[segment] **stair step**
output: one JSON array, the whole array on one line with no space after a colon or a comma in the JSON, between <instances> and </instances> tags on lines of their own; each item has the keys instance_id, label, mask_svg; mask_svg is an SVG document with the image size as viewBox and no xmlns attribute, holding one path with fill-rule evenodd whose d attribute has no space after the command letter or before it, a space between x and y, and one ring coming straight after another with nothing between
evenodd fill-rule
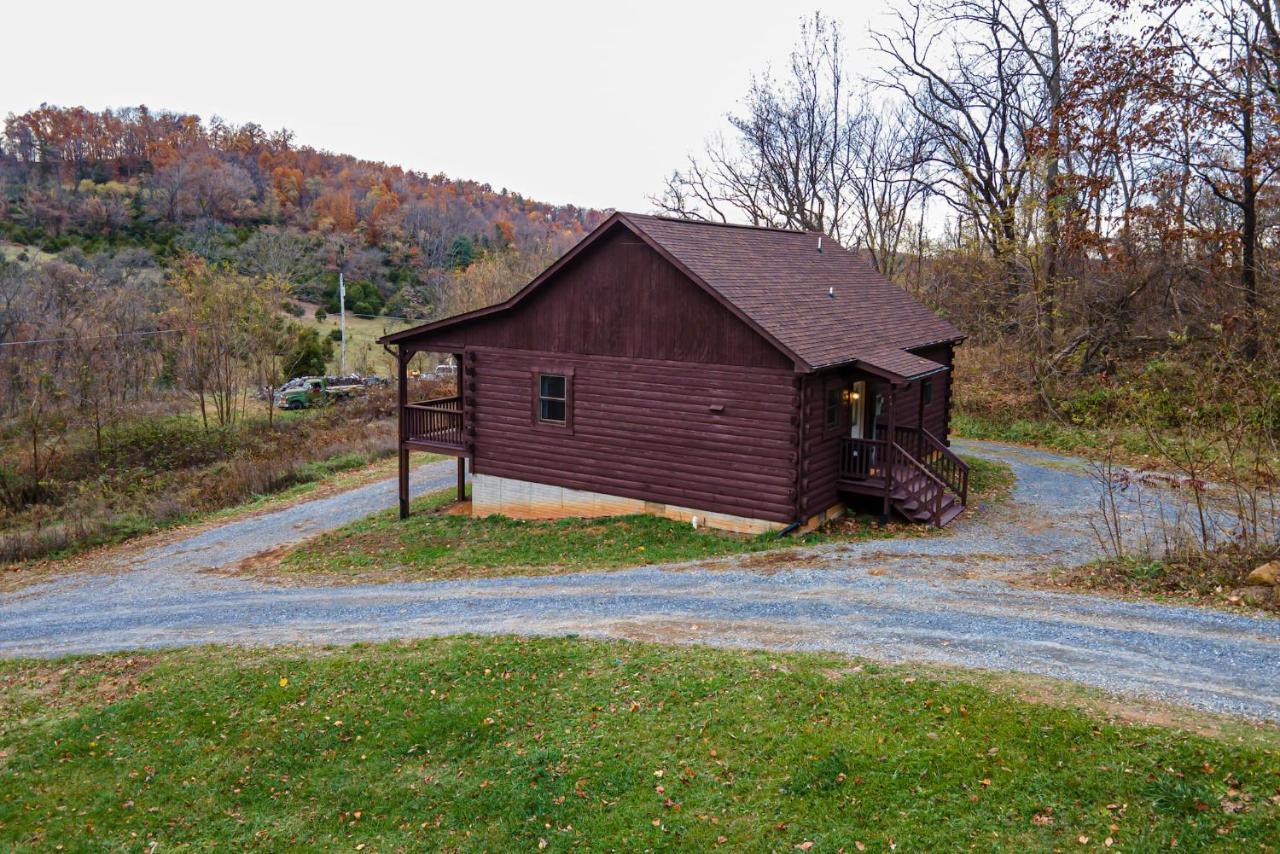
<instances>
[{"instance_id":1,"label":"stair step","mask_svg":"<svg viewBox=\"0 0 1280 854\"><path fill-rule=\"evenodd\" d=\"M938 527L944 527L952 521L964 511L965 507L957 502L942 513L938 523Z\"/></svg>"},{"instance_id":2,"label":"stair step","mask_svg":"<svg viewBox=\"0 0 1280 854\"><path fill-rule=\"evenodd\" d=\"M904 493L892 495L894 508L905 517L914 521L928 523L933 521L933 494L924 496L923 504L917 497L908 498ZM939 504L938 512L939 518L939 527L945 526L963 511L964 507L953 493L945 492Z\"/></svg>"}]
</instances>

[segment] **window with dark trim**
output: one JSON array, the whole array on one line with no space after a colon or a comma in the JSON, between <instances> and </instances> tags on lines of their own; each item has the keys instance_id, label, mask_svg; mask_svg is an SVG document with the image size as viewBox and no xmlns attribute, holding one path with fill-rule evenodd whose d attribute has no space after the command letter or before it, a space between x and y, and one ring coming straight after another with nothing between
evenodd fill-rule
<instances>
[{"instance_id":1,"label":"window with dark trim","mask_svg":"<svg viewBox=\"0 0 1280 854\"><path fill-rule=\"evenodd\" d=\"M930 378L922 381L921 389L922 401L923 405L927 405L931 404L933 397L933 382Z\"/></svg>"},{"instance_id":2,"label":"window with dark trim","mask_svg":"<svg viewBox=\"0 0 1280 854\"><path fill-rule=\"evenodd\" d=\"M568 380L566 375L561 374L539 373L538 378L538 403L537 418L539 422L557 425L566 425L568 415Z\"/></svg>"},{"instance_id":3,"label":"window with dark trim","mask_svg":"<svg viewBox=\"0 0 1280 854\"><path fill-rule=\"evenodd\" d=\"M840 427L842 405L842 389L836 386L826 388L824 417L826 428L832 429Z\"/></svg>"}]
</instances>

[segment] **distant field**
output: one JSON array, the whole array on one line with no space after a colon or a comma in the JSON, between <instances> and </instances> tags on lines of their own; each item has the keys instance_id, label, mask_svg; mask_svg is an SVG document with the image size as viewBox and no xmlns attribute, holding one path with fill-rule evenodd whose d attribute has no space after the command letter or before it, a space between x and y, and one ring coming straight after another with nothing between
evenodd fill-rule
<instances>
[{"instance_id":1,"label":"distant field","mask_svg":"<svg viewBox=\"0 0 1280 854\"><path fill-rule=\"evenodd\" d=\"M369 319L347 314L347 371L352 372L390 376L394 374L394 363L377 342L378 337L416 325L418 321L397 320L386 318ZM331 330L338 330L340 323L338 315L330 314L322 323L315 320L316 304L300 301L294 301L305 310L305 316L297 320L318 327L322 336L328 336ZM330 364L331 373L339 373L339 345L335 342L335 355Z\"/></svg>"},{"instance_id":2,"label":"distant field","mask_svg":"<svg viewBox=\"0 0 1280 854\"><path fill-rule=\"evenodd\" d=\"M33 246L26 246L4 242L0 242L0 256L9 261L16 260L24 252L26 252L28 260L50 260L57 256L48 254Z\"/></svg>"}]
</instances>

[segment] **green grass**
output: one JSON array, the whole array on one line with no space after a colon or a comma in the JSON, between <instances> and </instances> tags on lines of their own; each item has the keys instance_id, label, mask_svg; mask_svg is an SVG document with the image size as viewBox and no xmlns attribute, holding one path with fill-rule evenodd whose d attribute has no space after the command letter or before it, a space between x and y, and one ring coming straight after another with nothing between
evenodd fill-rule
<instances>
[{"instance_id":1,"label":"green grass","mask_svg":"<svg viewBox=\"0 0 1280 854\"><path fill-rule=\"evenodd\" d=\"M1007 497L1016 481L1016 477L1008 464L970 455L960 455L969 467L969 487L971 495L990 500L997 500Z\"/></svg>"},{"instance_id":2,"label":"green grass","mask_svg":"<svg viewBox=\"0 0 1280 854\"><path fill-rule=\"evenodd\" d=\"M0 841L14 849L168 850L172 847L365 850L709 849L756 850L868 851L1101 849L1109 838L1118 850L1225 847L1253 850L1276 843L1280 759L1274 730L1238 743L1174 730L1107 722L1087 712L1025 702L1003 691L827 655L762 653L563 639L460 638L325 650L190 649L157 654L0 663Z\"/></svg>"},{"instance_id":3,"label":"green grass","mask_svg":"<svg viewBox=\"0 0 1280 854\"><path fill-rule=\"evenodd\" d=\"M348 348L347 359L347 371L356 371L365 374L393 375L394 362L376 342L379 337L411 327L420 322L388 318L366 318L348 314L346 324ZM297 322L315 327L324 338L332 332L340 329L340 319L337 313L327 315L323 322L315 320L316 304L297 302L306 312ZM340 357L338 343L334 341L334 358L330 361L329 370L338 374Z\"/></svg>"},{"instance_id":4,"label":"green grass","mask_svg":"<svg viewBox=\"0 0 1280 854\"><path fill-rule=\"evenodd\" d=\"M1015 419L1000 421L958 412L951 421L953 435L967 438L989 440L1044 448L1064 453L1091 455L1097 453L1102 443L1102 434L1098 431L1049 419ZM1121 451L1133 456L1149 456L1155 452L1147 436L1137 428L1117 430L1117 442Z\"/></svg>"},{"instance_id":5,"label":"green grass","mask_svg":"<svg viewBox=\"0 0 1280 854\"><path fill-rule=\"evenodd\" d=\"M840 522L837 534L823 531L784 538L775 533L747 536L693 528L688 524L650 515L633 515L593 519L517 520L501 516L477 517L449 512L454 492L449 490L416 499L409 519L401 521L393 510L375 514L304 543L286 556L277 569L284 572L346 576L428 579L513 575L539 575L588 569L604 569L720 557L824 542L833 539L860 539L888 536L898 528L880 528L867 518Z\"/></svg>"},{"instance_id":6,"label":"green grass","mask_svg":"<svg viewBox=\"0 0 1280 854\"><path fill-rule=\"evenodd\" d=\"M897 524L881 527L869 517L848 517L803 535L781 536L776 533L747 536L693 528L688 524L645 514L592 519L518 520L500 516L478 517L451 513L452 489L415 500L409 520L401 521L393 510L375 514L322 535L295 548L271 571L368 580L412 579L423 580L510 575L535 575L697 560L763 552L828 542L927 535L933 528ZM998 498L1007 493L1015 478L1008 465L966 456L971 472L971 494L976 498Z\"/></svg>"}]
</instances>

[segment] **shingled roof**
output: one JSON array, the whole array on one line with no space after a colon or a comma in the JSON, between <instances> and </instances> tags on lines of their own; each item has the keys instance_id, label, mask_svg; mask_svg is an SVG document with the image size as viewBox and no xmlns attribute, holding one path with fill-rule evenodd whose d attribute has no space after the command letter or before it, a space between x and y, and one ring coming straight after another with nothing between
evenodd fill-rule
<instances>
[{"instance_id":1,"label":"shingled roof","mask_svg":"<svg viewBox=\"0 0 1280 854\"><path fill-rule=\"evenodd\" d=\"M565 256L505 303L384 337L386 343L513 306L582 249L621 222L808 370L852 362L894 378L911 379L945 369L941 365L907 351L962 339L964 334L878 273L867 260L845 249L829 237L812 232L711 223L619 212L611 216Z\"/></svg>"}]
</instances>

